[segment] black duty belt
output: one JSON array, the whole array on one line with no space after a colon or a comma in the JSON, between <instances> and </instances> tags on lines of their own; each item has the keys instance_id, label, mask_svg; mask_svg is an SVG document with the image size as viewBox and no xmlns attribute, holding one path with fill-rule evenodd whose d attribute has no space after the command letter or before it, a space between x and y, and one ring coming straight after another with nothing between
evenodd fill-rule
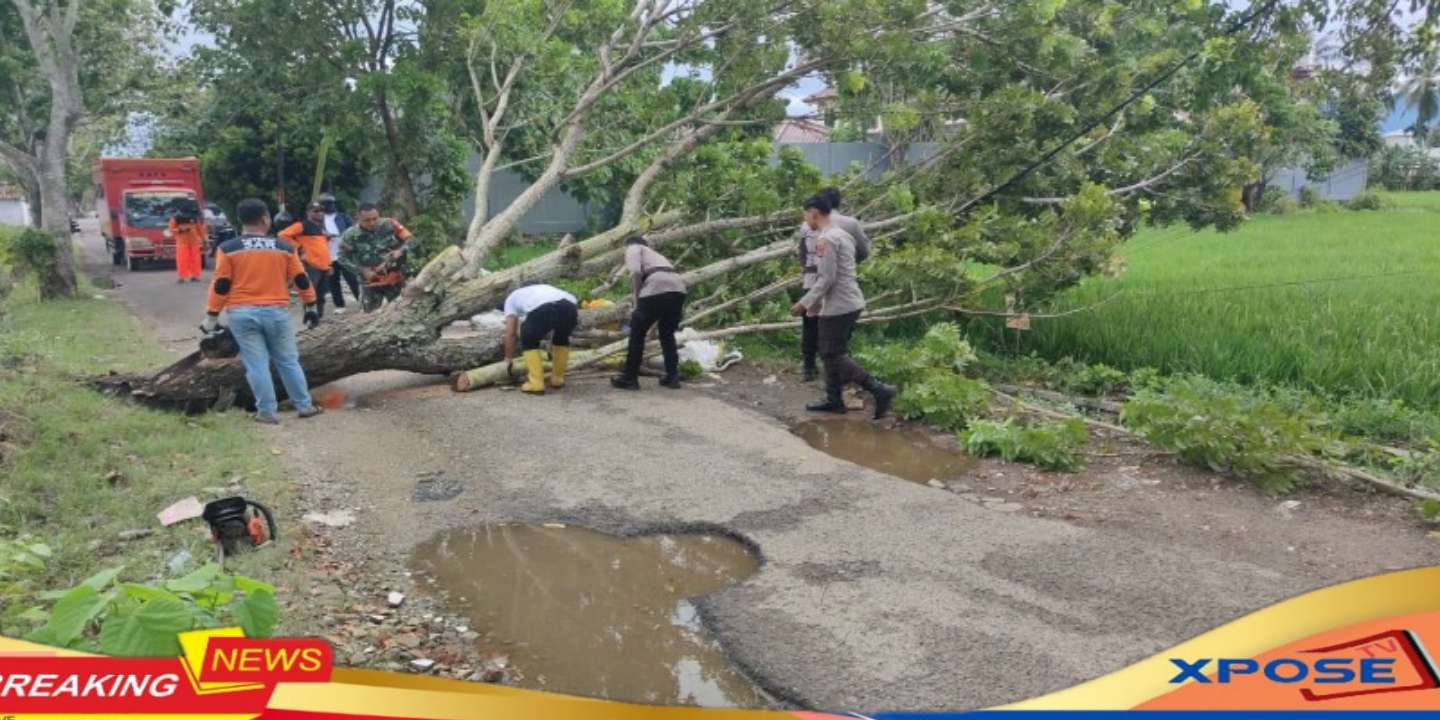
<instances>
[{"instance_id":1,"label":"black duty belt","mask_svg":"<svg viewBox=\"0 0 1440 720\"><path fill-rule=\"evenodd\" d=\"M802 268L804 274L818 274L819 269L818 266L812 265L807 265Z\"/></svg>"}]
</instances>

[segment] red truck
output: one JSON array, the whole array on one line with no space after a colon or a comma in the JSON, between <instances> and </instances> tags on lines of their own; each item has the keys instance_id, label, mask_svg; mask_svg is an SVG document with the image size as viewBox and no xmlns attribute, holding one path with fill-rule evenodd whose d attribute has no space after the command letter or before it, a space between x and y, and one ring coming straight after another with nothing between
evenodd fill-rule
<instances>
[{"instance_id":1,"label":"red truck","mask_svg":"<svg viewBox=\"0 0 1440 720\"><path fill-rule=\"evenodd\" d=\"M181 205L194 203L193 207L206 208L197 158L183 158L99 158L93 162L92 171L98 217L107 248L115 265L127 265L130 270L138 270L148 261L175 259L174 239L165 237L170 218ZM209 257L208 246L202 254L202 258Z\"/></svg>"}]
</instances>

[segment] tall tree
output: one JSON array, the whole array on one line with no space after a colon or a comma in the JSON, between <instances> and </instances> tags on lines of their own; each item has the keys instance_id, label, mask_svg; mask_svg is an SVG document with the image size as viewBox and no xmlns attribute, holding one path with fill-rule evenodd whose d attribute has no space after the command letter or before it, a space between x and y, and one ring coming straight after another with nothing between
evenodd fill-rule
<instances>
[{"instance_id":1,"label":"tall tree","mask_svg":"<svg viewBox=\"0 0 1440 720\"><path fill-rule=\"evenodd\" d=\"M153 5L144 0L108 0L104 3L79 0L12 0L0 6L0 92L7 100L0 104L0 160L9 166L29 195L37 224L57 236L57 267L51 277L42 279L41 289L44 296L64 296L75 292L74 264L69 236L70 209L67 175L72 136L88 116L95 119L124 116L141 86L152 56L142 50L151 46L159 23Z\"/></svg>"}]
</instances>

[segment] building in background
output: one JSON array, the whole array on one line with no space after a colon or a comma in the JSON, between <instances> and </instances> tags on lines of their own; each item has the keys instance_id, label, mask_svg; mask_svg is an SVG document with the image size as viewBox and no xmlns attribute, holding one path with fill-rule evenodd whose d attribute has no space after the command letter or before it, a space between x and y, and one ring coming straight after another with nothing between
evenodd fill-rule
<instances>
[{"instance_id":1,"label":"building in background","mask_svg":"<svg viewBox=\"0 0 1440 720\"><path fill-rule=\"evenodd\" d=\"M28 226L30 222L30 212L28 203L22 191L16 186L5 184L0 184L0 225Z\"/></svg>"}]
</instances>

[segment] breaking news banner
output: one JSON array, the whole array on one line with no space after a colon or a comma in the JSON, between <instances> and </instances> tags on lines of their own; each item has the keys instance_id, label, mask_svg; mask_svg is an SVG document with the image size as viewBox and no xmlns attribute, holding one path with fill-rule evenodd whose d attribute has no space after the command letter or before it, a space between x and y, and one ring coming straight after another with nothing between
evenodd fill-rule
<instances>
[{"instance_id":1,"label":"breaking news banner","mask_svg":"<svg viewBox=\"0 0 1440 720\"><path fill-rule=\"evenodd\" d=\"M179 658L108 658L0 638L0 718L7 720L130 718L145 717L226 720L324 718L345 719L414 718L456 720L475 718L560 718L624 720L805 718L924 718L997 716L1013 720L1026 717L1103 716L1147 710L1146 717L1309 717L1318 716L1369 717L1440 716L1440 673L1434 652L1440 645L1440 566L1368 578L1316 591L1266 608L1120 670L1072 688L999 708L959 713L839 712L673 708L628 704L424 676L336 668L330 644L317 638L251 639L236 627L179 633Z\"/></svg>"}]
</instances>

